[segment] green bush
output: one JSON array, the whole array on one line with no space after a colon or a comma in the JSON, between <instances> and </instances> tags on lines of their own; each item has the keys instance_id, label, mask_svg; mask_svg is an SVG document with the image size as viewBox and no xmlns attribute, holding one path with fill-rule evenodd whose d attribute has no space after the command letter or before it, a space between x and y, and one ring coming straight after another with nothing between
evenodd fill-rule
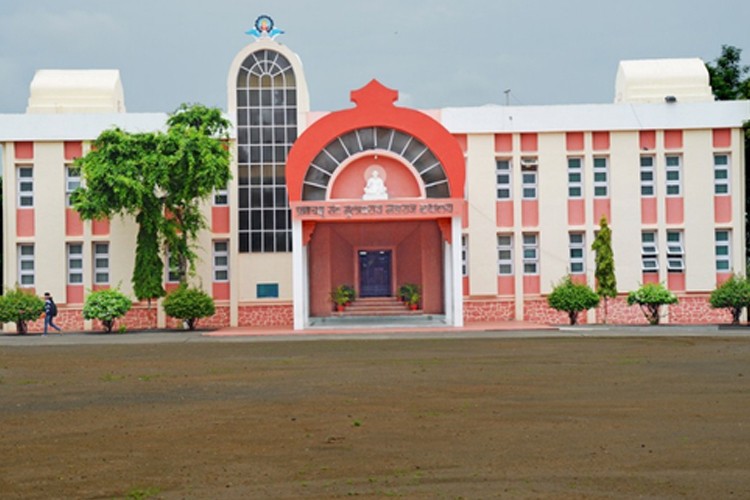
<instances>
[{"instance_id":1,"label":"green bush","mask_svg":"<svg viewBox=\"0 0 750 500\"><path fill-rule=\"evenodd\" d=\"M739 320L743 308L750 306L750 283L747 279L737 275L734 275L723 283L712 292L709 301L711 308L723 308L730 310L732 317L732 324L739 324Z\"/></svg>"},{"instance_id":2,"label":"green bush","mask_svg":"<svg viewBox=\"0 0 750 500\"><path fill-rule=\"evenodd\" d=\"M130 309L132 305L129 298L117 289L107 289L92 292L87 297L83 309L83 317L88 320L95 319L101 321L107 333L111 333L115 320L125 315Z\"/></svg>"},{"instance_id":3,"label":"green bush","mask_svg":"<svg viewBox=\"0 0 750 500\"><path fill-rule=\"evenodd\" d=\"M630 306L638 304L650 325L658 325L660 320L660 309L662 305L674 304L678 302L677 297L660 283L656 284L650 283L641 286L638 290L630 292L626 301Z\"/></svg>"},{"instance_id":4,"label":"green bush","mask_svg":"<svg viewBox=\"0 0 750 500\"><path fill-rule=\"evenodd\" d=\"M556 286L547 298L548 304L555 310L567 312L571 326L576 324L579 313L597 306L600 300L599 295L591 289L588 285L574 283L568 275Z\"/></svg>"},{"instance_id":5,"label":"green bush","mask_svg":"<svg viewBox=\"0 0 750 500\"><path fill-rule=\"evenodd\" d=\"M0 296L0 323L13 322L16 324L16 333L23 334L27 333L27 322L38 320L44 310L44 300L32 293L21 288L17 288L11 291L7 291L3 296Z\"/></svg>"},{"instance_id":6,"label":"green bush","mask_svg":"<svg viewBox=\"0 0 750 500\"><path fill-rule=\"evenodd\" d=\"M213 298L202 290L194 288L189 288L185 285L181 285L179 288L167 294L163 302L163 307L167 316L185 321L190 331L194 330L198 319L212 316L215 312L215 306Z\"/></svg>"}]
</instances>

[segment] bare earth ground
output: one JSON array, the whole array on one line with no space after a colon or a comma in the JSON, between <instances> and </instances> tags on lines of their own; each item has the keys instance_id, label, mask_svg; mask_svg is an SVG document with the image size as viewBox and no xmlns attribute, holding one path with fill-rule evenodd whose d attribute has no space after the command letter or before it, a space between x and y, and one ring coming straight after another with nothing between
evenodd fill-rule
<instances>
[{"instance_id":1,"label":"bare earth ground","mask_svg":"<svg viewBox=\"0 0 750 500\"><path fill-rule=\"evenodd\" d=\"M364 340L249 343L212 342L173 344L0 347L0 498L335 498L339 497L478 498L510 497L535 498L750 498L750 339L664 338L660 339Z\"/></svg>"}]
</instances>

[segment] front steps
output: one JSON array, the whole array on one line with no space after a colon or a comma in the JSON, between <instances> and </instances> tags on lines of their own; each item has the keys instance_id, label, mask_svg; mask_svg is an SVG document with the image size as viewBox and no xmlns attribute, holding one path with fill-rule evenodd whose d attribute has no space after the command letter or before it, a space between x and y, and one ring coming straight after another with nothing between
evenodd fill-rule
<instances>
[{"instance_id":1,"label":"front steps","mask_svg":"<svg viewBox=\"0 0 750 500\"><path fill-rule=\"evenodd\" d=\"M334 316L344 317L355 316L398 316L419 315L423 313L420 309L413 311L408 309L407 305L400 301L394 297L369 297L367 298L358 298L348 306L341 312L333 312Z\"/></svg>"},{"instance_id":2,"label":"front steps","mask_svg":"<svg viewBox=\"0 0 750 500\"><path fill-rule=\"evenodd\" d=\"M407 305L393 297L375 297L371 298L358 298L342 312L332 312L330 317L310 317L308 326L312 328L380 328L439 327L446 326L445 316L440 314L426 314L420 309L413 311L408 309Z\"/></svg>"}]
</instances>

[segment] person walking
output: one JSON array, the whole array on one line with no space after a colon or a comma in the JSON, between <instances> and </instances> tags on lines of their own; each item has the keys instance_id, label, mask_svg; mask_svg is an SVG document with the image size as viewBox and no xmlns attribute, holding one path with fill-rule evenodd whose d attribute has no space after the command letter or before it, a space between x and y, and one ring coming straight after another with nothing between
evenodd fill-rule
<instances>
[{"instance_id":1,"label":"person walking","mask_svg":"<svg viewBox=\"0 0 750 500\"><path fill-rule=\"evenodd\" d=\"M55 324L53 320L57 313L57 307L50 293L46 291L44 295L45 301L44 310L45 314L44 323L44 330L43 335L47 336L48 326L50 326L58 331L58 333L62 334L62 329Z\"/></svg>"}]
</instances>

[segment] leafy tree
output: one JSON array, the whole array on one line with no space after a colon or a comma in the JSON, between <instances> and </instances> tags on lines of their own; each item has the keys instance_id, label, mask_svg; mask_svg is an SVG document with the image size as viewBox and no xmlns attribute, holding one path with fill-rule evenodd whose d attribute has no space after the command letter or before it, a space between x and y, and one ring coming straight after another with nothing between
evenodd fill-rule
<instances>
[{"instance_id":1,"label":"leafy tree","mask_svg":"<svg viewBox=\"0 0 750 500\"><path fill-rule=\"evenodd\" d=\"M132 305L130 299L117 289L106 289L93 292L87 296L83 309L83 317L88 320L93 319L101 321L107 333L111 333L115 320L125 315L130 309Z\"/></svg>"},{"instance_id":2,"label":"leafy tree","mask_svg":"<svg viewBox=\"0 0 750 500\"><path fill-rule=\"evenodd\" d=\"M627 298L627 302L629 306L638 304L650 325L658 325L660 321L660 310L662 305L673 304L678 302L677 297L660 283L650 283L641 286L638 290L630 292Z\"/></svg>"},{"instance_id":3,"label":"leafy tree","mask_svg":"<svg viewBox=\"0 0 750 500\"><path fill-rule=\"evenodd\" d=\"M750 282L742 276L734 275L724 282L713 291L710 296L709 301L712 308L726 308L731 312L732 318L732 324L739 324L739 320L743 308L750 306Z\"/></svg>"},{"instance_id":4,"label":"leafy tree","mask_svg":"<svg viewBox=\"0 0 750 500\"><path fill-rule=\"evenodd\" d=\"M741 65L741 57L742 49L729 45L722 45L721 52L721 56L715 59L713 63L707 63L706 66L709 73L710 82L714 95L717 100L729 100L746 99L750 98L750 78L747 77L750 67L746 65Z\"/></svg>"},{"instance_id":5,"label":"leafy tree","mask_svg":"<svg viewBox=\"0 0 750 500\"><path fill-rule=\"evenodd\" d=\"M548 303L553 309L566 312L568 314L571 326L577 324L578 316L581 312L592 308L598 306L600 300L599 296L587 284L578 284L573 282L570 276L567 276L555 287L547 298Z\"/></svg>"},{"instance_id":6,"label":"leafy tree","mask_svg":"<svg viewBox=\"0 0 750 500\"><path fill-rule=\"evenodd\" d=\"M7 291L3 296L0 296L0 323L13 322L16 324L16 330L18 334L27 334L27 322L38 320L44 310L44 301L33 293L20 288L17 288L11 291Z\"/></svg>"},{"instance_id":7,"label":"leafy tree","mask_svg":"<svg viewBox=\"0 0 750 500\"><path fill-rule=\"evenodd\" d=\"M598 233L592 245L592 249L595 253L595 267L596 289L597 294L604 300L604 321L605 325L607 321L608 305L608 299L617 297L617 285L616 281L614 257L612 248L611 231L608 225L606 217L602 216Z\"/></svg>"},{"instance_id":8,"label":"leafy tree","mask_svg":"<svg viewBox=\"0 0 750 500\"><path fill-rule=\"evenodd\" d=\"M168 316L182 320L187 323L189 330L194 330L198 319L212 316L215 312L215 306L213 298L203 291L199 289L189 288L185 285L181 286L167 295L163 302L163 307L165 312Z\"/></svg>"},{"instance_id":9,"label":"leafy tree","mask_svg":"<svg viewBox=\"0 0 750 500\"><path fill-rule=\"evenodd\" d=\"M91 151L75 163L82 169L85 185L73 194L73 206L86 220L109 218L118 215L134 216L138 227L134 272L132 278L134 293L139 300L158 298L165 294L162 284L163 263L160 250L165 246L178 261L181 282L186 282L188 270L194 268L196 257L194 246L199 232L207 226L200 209L201 202L209 197L214 190L224 188L230 179L229 154L226 144L230 124L221 114L220 110L199 105L183 105L167 119L167 132L129 133L117 128L104 131L94 142Z\"/></svg>"}]
</instances>

